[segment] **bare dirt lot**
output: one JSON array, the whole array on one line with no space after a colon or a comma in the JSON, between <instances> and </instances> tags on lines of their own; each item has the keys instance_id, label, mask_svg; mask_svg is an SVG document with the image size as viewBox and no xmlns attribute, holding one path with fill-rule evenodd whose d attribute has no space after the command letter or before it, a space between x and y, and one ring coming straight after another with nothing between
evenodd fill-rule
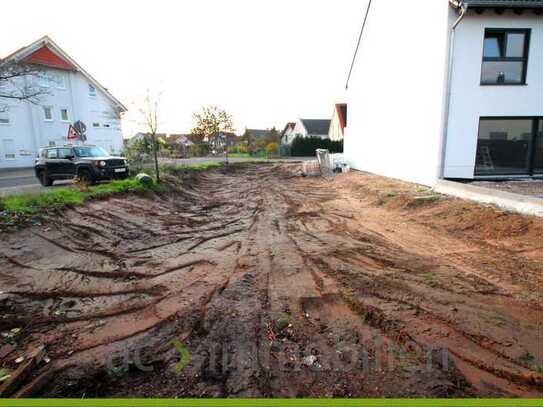
<instances>
[{"instance_id":1,"label":"bare dirt lot","mask_svg":"<svg viewBox=\"0 0 543 407\"><path fill-rule=\"evenodd\" d=\"M458 397L487 396L542 397L543 388L543 221L436 195L424 188L362 173L343 174L332 180L301 178L299 164L273 164L224 168L198 173L176 184L176 192L160 195L116 197L73 208L49 223L1 235L0 253L1 365L12 373L2 395L27 395L89 397L157 396L180 397L295 397L306 396L339 397ZM172 341L186 349L179 353ZM41 349L41 359L31 359Z\"/></svg>"}]
</instances>

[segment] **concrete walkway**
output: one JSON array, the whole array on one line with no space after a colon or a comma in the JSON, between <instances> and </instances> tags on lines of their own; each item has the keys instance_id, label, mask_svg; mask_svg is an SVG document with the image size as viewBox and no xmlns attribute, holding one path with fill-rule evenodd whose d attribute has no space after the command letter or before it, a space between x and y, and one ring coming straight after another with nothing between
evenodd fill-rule
<instances>
[{"instance_id":1,"label":"concrete walkway","mask_svg":"<svg viewBox=\"0 0 543 407\"><path fill-rule=\"evenodd\" d=\"M534 216L543 217L543 199L540 197L531 196L488 188L471 184L467 184L445 180L439 180L434 188L434 191L464 199L470 200L485 204L492 204L506 210Z\"/></svg>"}]
</instances>

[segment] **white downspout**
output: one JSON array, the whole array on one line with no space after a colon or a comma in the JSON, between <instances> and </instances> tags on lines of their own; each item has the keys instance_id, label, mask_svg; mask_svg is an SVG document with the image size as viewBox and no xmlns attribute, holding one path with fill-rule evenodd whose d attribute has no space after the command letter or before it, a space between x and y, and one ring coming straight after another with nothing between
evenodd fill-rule
<instances>
[{"instance_id":1,"label":"white downspout","mask_svg":"<svg viewBox=\"0 0 543 407\"><path fill-rule=\"evenodd\" d=\"M443 133L441 151L440 179L444 179L445 162L446 148L447 144L448 130L449 117L451 101L451 87L453 72L453 67L455 47L455 37L456 29L466 15L469 6L461 2L460 7L460 14L458 18L451 27L451 33L449 41L449 56L447 77L446 92Z\"/></svg>"}]
</instances>

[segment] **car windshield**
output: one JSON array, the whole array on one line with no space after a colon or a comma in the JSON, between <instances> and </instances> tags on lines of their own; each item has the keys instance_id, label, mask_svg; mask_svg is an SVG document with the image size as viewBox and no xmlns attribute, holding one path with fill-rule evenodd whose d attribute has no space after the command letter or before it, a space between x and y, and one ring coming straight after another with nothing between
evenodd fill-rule
<instances>
[{"instance_id":1,"label":"car windshield","mask_svg":"<svg viewBox=\"0 0 543 407\"><path fill-rule=\"evenodd\" d=\"M100 157L109 156L109 153L107 151L100 147L75 147L74 150L75 150L75 154L79 157Z\"/></svg>"}]
</instances>

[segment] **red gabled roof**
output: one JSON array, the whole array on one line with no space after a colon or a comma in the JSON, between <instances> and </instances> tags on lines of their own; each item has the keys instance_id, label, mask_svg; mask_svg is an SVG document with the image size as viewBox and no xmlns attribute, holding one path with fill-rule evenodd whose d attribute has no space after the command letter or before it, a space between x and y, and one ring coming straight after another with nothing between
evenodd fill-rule
<instances>
[{"instance_id":1,"label":"red gabled roof","mask_svg":"<svg viewBox=\"0 0 543 407\"><path fill-rule=\"evenodd\" d=\"M59 56L52 51L46 46L43 46L25 58L24 57L24 62L31 64L46 66L58 69L76 71L75 67L64 59Z\"/></svg>"},{"instance_id":2,"label":"red gabled roof","mask_svg":"<svg viewBox=\"0 0 543 407\"><path fill-rule=\"evenodd\" d=\"M347 116L346 118L347 112L347 105L343 103L339 103L335 105L336 111L339 118L341 130L343 131L347 124Z\"/></svg>"},{"instance_id":3,"label":"red gabled roof","mask_svg":"<svg viewBox=\"0 0 543 407\"><path fill-rule=\"evenodd\" d=\"M44 36L31 44L21 48L4 58L0 58L0 62L4 63L12 60L16 62L25 62L31 64L41 65L54 68L79 72L91 83L100 90L124 113L128 109L104 87L97 81L55 43L48 36Z\"/></svg>"}]
</instances>

